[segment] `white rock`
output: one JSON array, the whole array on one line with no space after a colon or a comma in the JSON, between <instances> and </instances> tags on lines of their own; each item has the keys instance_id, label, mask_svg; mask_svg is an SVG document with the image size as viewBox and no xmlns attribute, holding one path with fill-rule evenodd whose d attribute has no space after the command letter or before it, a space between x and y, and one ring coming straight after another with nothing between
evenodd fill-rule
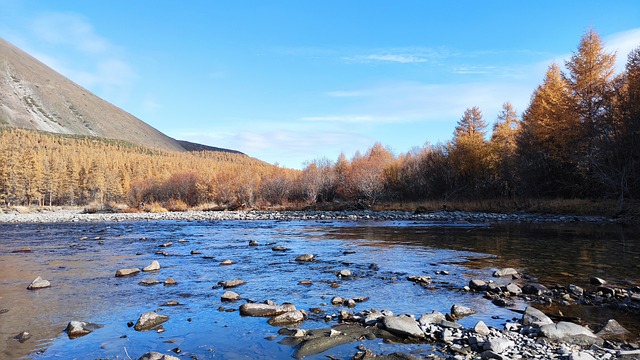
<instances>
[{"instance_id":1,"label":"white rock","mask_svg":"<svg viewBox=\"0 0 640 360\"><path fill-rule=\"evenodd\" d=\"M142 271L148 272L152 271L156 271L160 269L160 265L158 261L157 260L153 260L150 264L142 269Z\"/></svg>"}]
</instances>

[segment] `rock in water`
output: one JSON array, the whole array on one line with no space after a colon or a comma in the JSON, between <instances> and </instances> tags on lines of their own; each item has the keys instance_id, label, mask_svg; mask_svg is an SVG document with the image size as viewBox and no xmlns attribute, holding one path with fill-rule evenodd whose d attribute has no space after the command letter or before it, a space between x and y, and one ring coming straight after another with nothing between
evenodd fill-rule
<instances>
[{"instance_id":1,"label":"rock in water","mask_svg":"<svg viewBox=\"0 0 640 360\"><path fill-rule=\"evenodd\" d=\"M292 304L285 304L281 305L271 304L267 304L247 303L240 306L240 313L242 316L263 317L272 317L280 315L291 311L295 311L296 307Z\"/></svg>"},{"instance_id":2,"label":"rock in water","mask_svg":"<svg viewBox=\"0 0 640 360\"><path fill-rule=\"evenodd\" d=\"M301 310L293 310L295 311L290 311L283 314L278 315L270 319L268 323L273 326L279 326L296 324L301 322L305 320L306 316L305 312Z\"/></svg>"},{"instance_id":3,"label":"rock in water","mask_svg":"<svg viewBox=\"0 0 640 360\"><path fill-rule=\"evenodd\" d=\"M156 352L149 352L147 353L146 353L141 357L137 360L180 360L180 358L170 355L160 353Z\"/></svg>"},{"instance_id":4,"label":"rock in water","mask_svg":"<svg viewBox=\"0 0 640 360\"><path fill-rule=\"evenodd\" d=\"M536 283L530 283L522 287L523 294L540 296L541 295L550 294L551 292L548 288L543 285Z\"/></svg>"},{"instance_id":5,"label":"rock in water","mask_svg":"<svg viewBox=\"0 0 640 360\"><path fill-rule=\"evenodd\" d=\"M435 310L430 314L424 314L418 319L419 324L425 326L431 324L439 324L443 321L445 320L445 315L436 310Z\"/></svg>"},{"instance_id":6,"label":"rock in water","mask_svg":"<svg viewBox=\"0 0 640 360\"><path fill-rule=\"evenodd\" d=\"M226 266L234 264L234 262L230 259L226 259L224 260L219 264L222 266Z\"/></svg>"},{"instance_id":7,"label":"rock in water","mask_svg":"<svg viewBox=\"0 0 640 360\"><path fill-rule=\"evenodd\" d=\"M526 308L522 318L522 324L528 326L532 325L540 327L544 325L553 324L553 321L546 315L541 311L530 306Z\"/></svg>"},{"instance_id":8,"label":"rock in water","mask_svg":"<svg viewBox=\"0 0 640 360\"><path fill-rule=\"evenodd\" d=\"M164 285L166 286L170 286L177 285L177 281L171 277L169 277L164 281Z\"/></svg>"},{"instance_id":9,"label":"rock in water","mask_svg":"<svg viewBox=\"0 0 640 360\"><path fill-rule=\"evenodd\" d=\"M569 322L559 322L556 324L549 324L541 326L540 331L540 335L554 341L564 342L584 346L589 346L594 344L601 345L603 344L603 340L599 338L589 330L577 324Z\"/></svg>"},{"instance_id":10,"label":"rock in water","mask_svg":"<svg viewBox=\"0 0 640 360\"><path fill-rule=\"evenodd\" d=\"M160 265L158 261L157 260L153 260L150 264L142 269L142 271L148 272L152 271L156 271L160 269Z\"/></svg>"},{"instance_id":11,"label":"rock in water","mask_svg":"<svg viewBox=\"0 0 640 360\"><path fill-rule=\"evenodd\" d=\"M30 290L35 290L49 287L51 286L50 282L38 276L37 278L33 280L31 284L26 288Z\"/></svg>"},{"instance_id":12,"label":"rock in water","mask_svg":"<svg viewBox=\"0 0 640 360\"><path fill-rule=\"evenodd\" d=\"M596 335L603 339L607 340L618 341L622 342L625 341L632 340L632 333L623 327L614 319L610 319L600 331Z\"/></svg>"},{"instance_id":13,"label":"rock in water","mask_svg":"<svg viewBox=\"0 0 640 360\"><path fill-rule=\"evenodd\" d=\"M134 275L140 272L140 269L136 268L131 268L127 269L121 269L117 270L115 277L123 277L127 276Z\"/></svg>"},{"instance_id":14,"label":"rock in water","mask_svg":"<svg viewBox=\"0 0 640 360\"><path fill-rule=\"evenodd\" d=\"M299 255L295 260L295 261L300 262L309 262L314 260L314 255L312 254L302 254L304 255Z\"/></svg>"},{"instance_id":15,"label":"rock in water","mask_svg":"<svg viewBox=\"0 0 640 360\"><path fill-rule=\"evenodd\" d=\"M236 301L241 299L240 295L232 291L226 291L221 297L221 301L229 302L232 301Z\"/></svg>"},{"instance_id":16,"label":"rock in water","mask_svg":"<svg viewBox=\"0 0 640 360\"><path fill-rule=\"evenodd\" d=\"M29 332L25 331L22 332L14 337L14 339L21 343L23 343L30 339L32 336Z\"/></svg>"},{"instance_id":17,"label":"rock in water","mask_svg":"<svg viewBox=\"0 0 640 360\"><path fill-rule=\"evenodd\" d=\"M469 286L470 289L476 291L483 291L486 289L487 285L487 284L485 281L477 279L474 279L470 281L468 286Z\"/></svg>"},{"instance_id":18,"label":"rock in water","mask_svg":"<svg viewBox=\"0 0 640 360\"><path fill-rule=\"evenodd\" d=\"M72 321L67 324L65 331L70 339L80 337L88 334L102 326L96 324L78 321Z\"/></svg>"},{"instance_id":19,"label":"rock in water","mask_svg":"<svg viewBox=\"0 0 640 360\"><path fill-rule=\"evenodd\" d=\"M338 277L350 277L352 276L352 272L350 270L344 269L346 270L342 270L338 273Z\"/></svg>"},{"instance_id":20,"label":"rock in water","mask_svg":"<svg viewBox=\"0 0 640 360\"><path fill-rule=\"evenodd\" d=\"M518 275L518 271L513 268L504 268L502 269L496 270L493 274L494 277L504 277L509 276Z\"/></svg>"},{"instance_id":21,"label":"rock in water","mask_svg":"<svg viewBox=\"0 0 640 360\"><path fill-rule=\"evenodd\" d=\"M451 315L452 315L457 319L459 319L476 313L476 311L470 308L461 305L455 304L451 307Z\"/></svg>"},{"instance_id":22,"label":"rock in water","mask_svg":"<svg viewBox=\"0 0 640 360\"><path fill-rule=\"evenodd\" d=\"M397 316L394 315L390 316L386 316L382 318L382 322L387 330L390 332L400 336L405 337L424 338L425 334L419 326L418 322L412 317L407 315L401 315Z\"/></svg>"},{"instance_id":23,"label":"rock in water","mask_svg":"<svg viewBox=\"0 0 640 360\"><path fill-rule=\"evenodd\" d=\"M227 281L221 282L221 286L222 285L224 289L236 287L242 285L246 282L240 279L233 279Z\"/></svg>"},{"instance_id":24,"label":"rock in water","mask_svg":"<svg viewBox=\"0 0 640 360\"><path fill-rule=\"evenodd\" d=\"M154 312L145 312L140 316L135 325L134 328L137 331L141 331L150 330L165 322L169 320L168 316L158 314Z\"/></svg>"}]
</instances>

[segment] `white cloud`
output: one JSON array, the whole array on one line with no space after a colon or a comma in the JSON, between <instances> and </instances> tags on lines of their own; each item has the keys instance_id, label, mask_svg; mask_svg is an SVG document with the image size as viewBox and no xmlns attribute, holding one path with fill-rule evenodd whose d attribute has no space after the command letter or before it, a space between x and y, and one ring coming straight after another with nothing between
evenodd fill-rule
<instances>
[{"instance_id":1,"label":"white cloud","mask_svg":"<svg viewBox=\"0 0 640 360\"><path fill-rule=\"evenodd\" d=\"M32 30L39 39L51 44L58 45L64 45L86 54L103 54L113 50L113 46L105 39L96 34L91 24L84 18L79 15L71 13L51 13L37 17L32 24Z\"/></svg>"},{"instance_id":2,"label":"white cloud","mask_svg":"<svg viewBox=\"0 0 640 360\"><path fill-rule=\"evenodd\" d=\"M625 68L628 54L633 50L640 47L640 28L636 28L625 31L616 33L609 36L604 39L605 45L608 51L614 51L617 53L616 68L617 72L622 72Z\"/></svg>"}]
</instances>

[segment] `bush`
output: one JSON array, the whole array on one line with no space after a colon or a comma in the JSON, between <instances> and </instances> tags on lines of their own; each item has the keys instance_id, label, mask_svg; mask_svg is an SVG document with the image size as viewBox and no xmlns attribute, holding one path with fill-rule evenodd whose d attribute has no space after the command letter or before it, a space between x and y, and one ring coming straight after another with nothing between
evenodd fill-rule
<instances>
[{"instance_id":1,"label":"bush","mask_svg":"<svg viewBox=\"0 0 640 360\"><path fill-rule=\"evenodd\" d=\"M169 199L165 204L166 209L171 212L182 212L188 210L188 204L183 201L179 199Z\"/></svg>"},{"instance_id":2,"label":"bush","mask_svg":"<svg viewBox=\"0 0 640 360\"><path fill-rule=\"evenodd\" d=\"M168 212L168 210L162 206L163 205L158 202L154 202L149 204L145 204L143 208L145 212L154 213L161 213Z\"/></svg>"}]
</instances>

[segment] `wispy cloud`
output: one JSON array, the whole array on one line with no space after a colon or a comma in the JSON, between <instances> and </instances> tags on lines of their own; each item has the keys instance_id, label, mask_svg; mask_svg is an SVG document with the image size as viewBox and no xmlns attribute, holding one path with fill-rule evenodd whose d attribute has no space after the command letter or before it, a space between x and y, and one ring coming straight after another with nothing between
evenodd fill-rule
<instances>
[{"instance_id":1,"label":"wispy cloud","mask_svg":"<svg viewBox=\"0 0 640 360\"><path fill-rule=\"evenodd\" d=\"M635 28L623 32L619 32L607 37L604 39L606 48L611 52L615 51L617 55L616 68L619 72L623 71L627 61L627 57L630 52L640 46L640 28Z\"/></svg>"}]
</instances>

